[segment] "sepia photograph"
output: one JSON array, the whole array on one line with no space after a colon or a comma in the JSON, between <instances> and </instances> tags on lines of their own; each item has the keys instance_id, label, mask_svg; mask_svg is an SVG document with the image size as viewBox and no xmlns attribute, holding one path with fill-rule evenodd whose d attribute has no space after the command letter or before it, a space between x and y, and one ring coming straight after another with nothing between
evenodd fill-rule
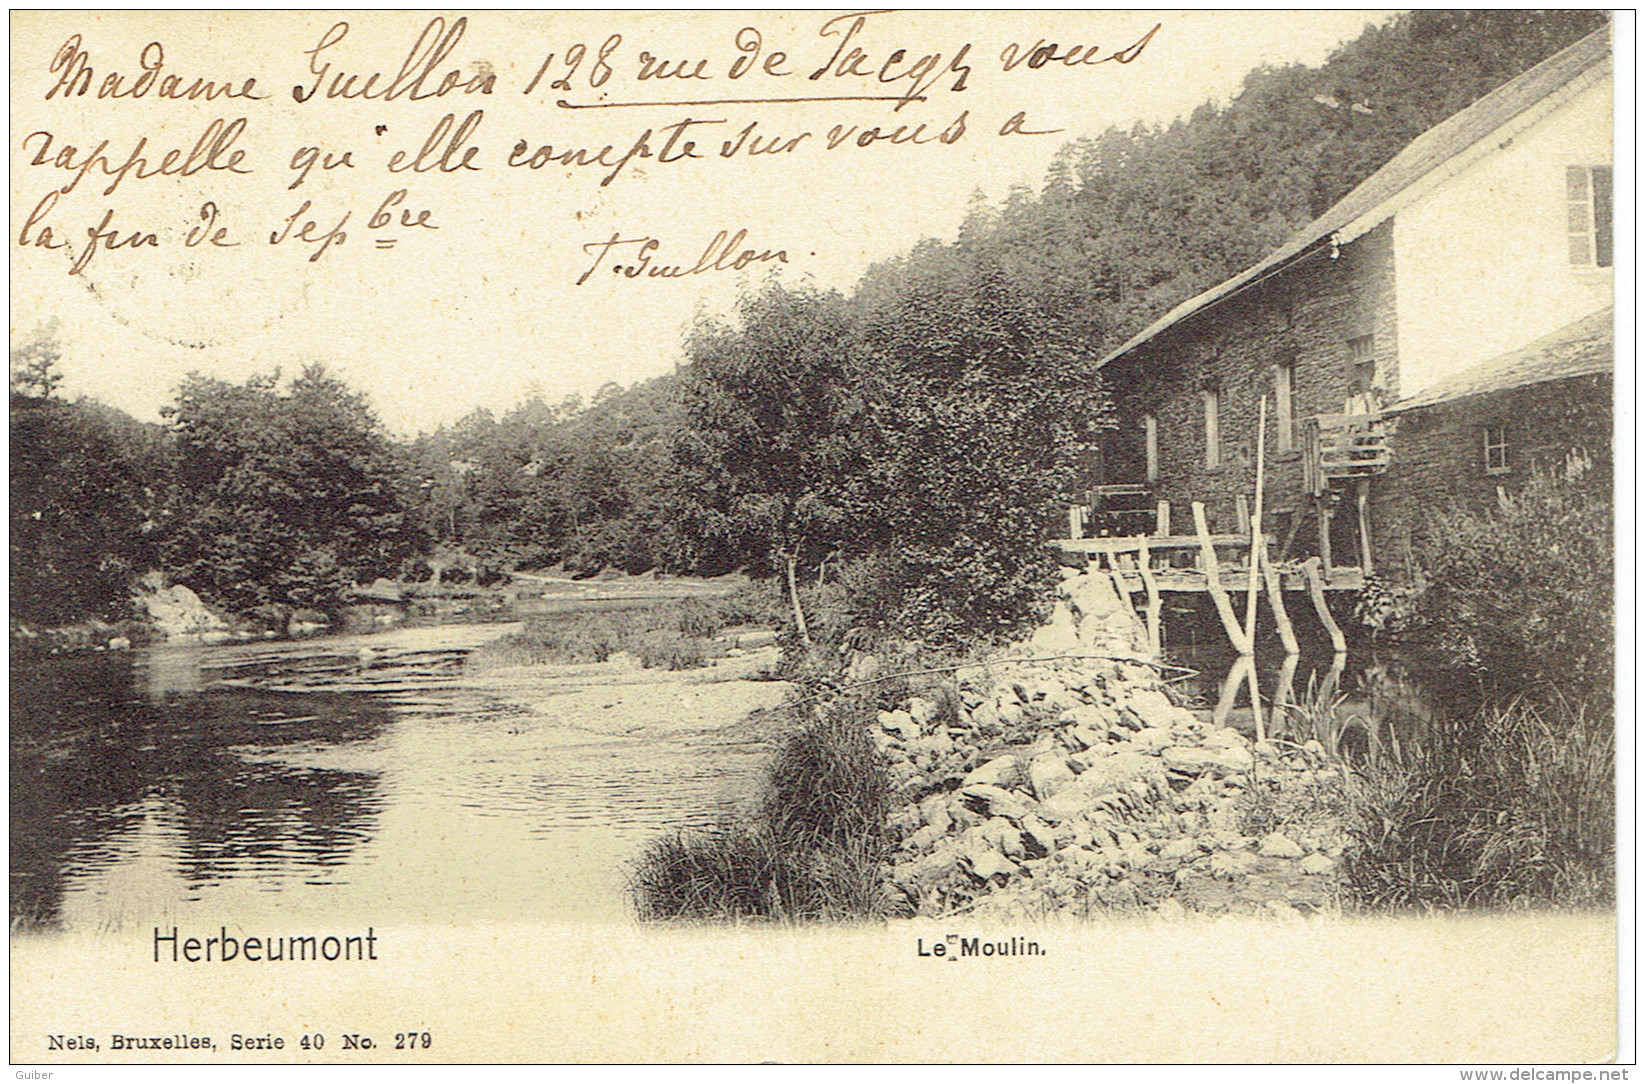
<instances>
[{"instance_id":1,"label":"sepia photograph","mask_svg":"<svg viewBox=\"0 0 1645 1084\"><path fill-rule=\"evenodd\" d=\"M1633 15L1602 10L1320 11L12 11L10 18L9 1052L13 1065L937 1062L1464 1066L1588 1066L1587 1080L1622 1080L1634 1058L1632 760L1631 707L1633 463L1632 402L1633 290Z\"/></svg>"}]
</instances>

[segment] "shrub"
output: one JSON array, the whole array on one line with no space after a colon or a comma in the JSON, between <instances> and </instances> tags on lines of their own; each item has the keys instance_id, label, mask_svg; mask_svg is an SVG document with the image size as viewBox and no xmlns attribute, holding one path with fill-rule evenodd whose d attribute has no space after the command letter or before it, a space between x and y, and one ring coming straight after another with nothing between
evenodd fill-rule
<instances>
[{"instance_id":1,"label":"shrub","mask_svg":"<svg viewBox=\"0 0 1645 1084\"><path fill-rule=\"evenodd\" d=\"M1586 461L1574 456L1559 473L1535 472L1517 496L1504 499L1494 512L1484 515L1457 508L1431 518L1419 535L1428 588L1416 601L1414 623L1407 636L1440 666L1465 678L1440 689L1452 709L1467 714L1487 700L1555 686L1606 711L1611 703L1614 674L1614 559L1610 491L1588 471Z\"/></svg>"},{"instance_id":2,"label":"shrub","mask_svg":"<svg viewBox=\"0 0 1645 1084\"><path fill-rule=\"evenodd\" d=\"M1353 842L1344 864L1354 893L1362 903L1375 907L1458 906L1597 905L1615 901L1615 725L1582 703L1557 698L1540 702L1521 697L1487 706L1461 721L1441 720L1420 740L1372 758L1356 772L1349 790L1352 813L1348 827Z\"/></svg>"},{"instance_id":3,"label":"shrub","mask_svg":"<svg viewBox=\"0 0 1645 1084\"><path fill-rule=\"evenodd\" d=\"M672 833L653 842L631 876L631 892L638 913L648 919L724 919L845 920L877 914L882 906L881 864L889 844L885 826L891 795L884 766L868 737L864 719L872 703L860 697L843 697L826 706L816 718L788 734L768 767L765 793L746 822L725 821L704 831Z\"/></svg>"}]
</instances>

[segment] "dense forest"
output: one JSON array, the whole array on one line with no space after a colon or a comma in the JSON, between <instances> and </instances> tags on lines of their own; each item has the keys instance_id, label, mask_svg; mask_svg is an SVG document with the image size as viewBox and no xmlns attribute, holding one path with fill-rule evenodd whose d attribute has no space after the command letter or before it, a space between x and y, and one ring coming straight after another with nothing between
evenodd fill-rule
<instances>
[{"instance_id":1,"label":"dense forest","mask_svg":"<svg viewBox=\"0 0 1645 1084\"><path fill-rule=\"evenodd\" d=\"M1039 191L1021 185L996 202L978 193L953 242L926 241L904 256L872 268L850 294L772 285L744 298L733 320L704 319L689 336L677 372L627 389L607 384L590 401L531 398L499 417L483 409L406 443L389 440L365 400L314 363L288 382L271 373L238 385L198 374L181 385L162 425L141 423L96 402L61 397L59 331L47 323L11 352L11 550L13 626L123 617L133 578L155 568L235 614L336 608L351 585L386 578L492 577L519 569L748 572L847 583L857 622L889 624L935 641L1006 632L1030 616L1048 557L1039 541L1076 487L1092 443L1111 420L1096 364L1103 353L1168 308L1251 264L1347 192L1422 131L1604 22L1599 12L1417 11L1369 28L1321 65L1256 69L1230 104L1208 104L1167 126L1114 129L1064 146Z\"/></svg>"}]
</instances>

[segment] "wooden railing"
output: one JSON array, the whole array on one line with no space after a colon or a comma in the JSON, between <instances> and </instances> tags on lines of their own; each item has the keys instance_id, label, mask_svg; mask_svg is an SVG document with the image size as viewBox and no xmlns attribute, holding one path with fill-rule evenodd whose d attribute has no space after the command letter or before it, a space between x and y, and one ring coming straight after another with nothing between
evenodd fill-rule
<instances>
[{"instance_id":1,"label":"wooden railing","mask_svg":"<svg viewBox=\"0 0 1645 1084\"><path fill-rule=\"evenodd\" d=\"M1392 458L1382 413L1317 415L1304 421L1304 480L1307 491L1316 496L1322 495L1334 479L1367 477L1385 472Z\"/></svg>"}]
</instances>

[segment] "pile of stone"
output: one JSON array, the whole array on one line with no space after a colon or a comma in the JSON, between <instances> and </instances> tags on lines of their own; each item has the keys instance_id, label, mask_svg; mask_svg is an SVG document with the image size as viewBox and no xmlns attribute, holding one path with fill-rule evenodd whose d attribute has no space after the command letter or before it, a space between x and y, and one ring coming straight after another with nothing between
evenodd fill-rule
<instances>
[{"instance_id":1,"label":"pile of stone","mask_svg":"<svg viewBox=\"0 0 1645 1084\"><path fill-rule=\"evenodd\" d=\"M1252 823L1250 791L1260 787L1268 796L1341 785L1319 747L1250 742L1234 729L1213 726L1169 700L1156 667L1135 649L1142 630L1104 573L1069 574L1052 622L1032 640L987 663L959 671L938 695L912 697L903 708L879 713L873 737L887 759L900 805L890 821L898 847L887 886L920 915L939 915L958 910L1015 915L1153 908L1164 914L1193 910L1269 910L1284 914L1327 905L1343 840L1329 823L1258 838L1241 830Z\"/></svg>"}]
</instances>

